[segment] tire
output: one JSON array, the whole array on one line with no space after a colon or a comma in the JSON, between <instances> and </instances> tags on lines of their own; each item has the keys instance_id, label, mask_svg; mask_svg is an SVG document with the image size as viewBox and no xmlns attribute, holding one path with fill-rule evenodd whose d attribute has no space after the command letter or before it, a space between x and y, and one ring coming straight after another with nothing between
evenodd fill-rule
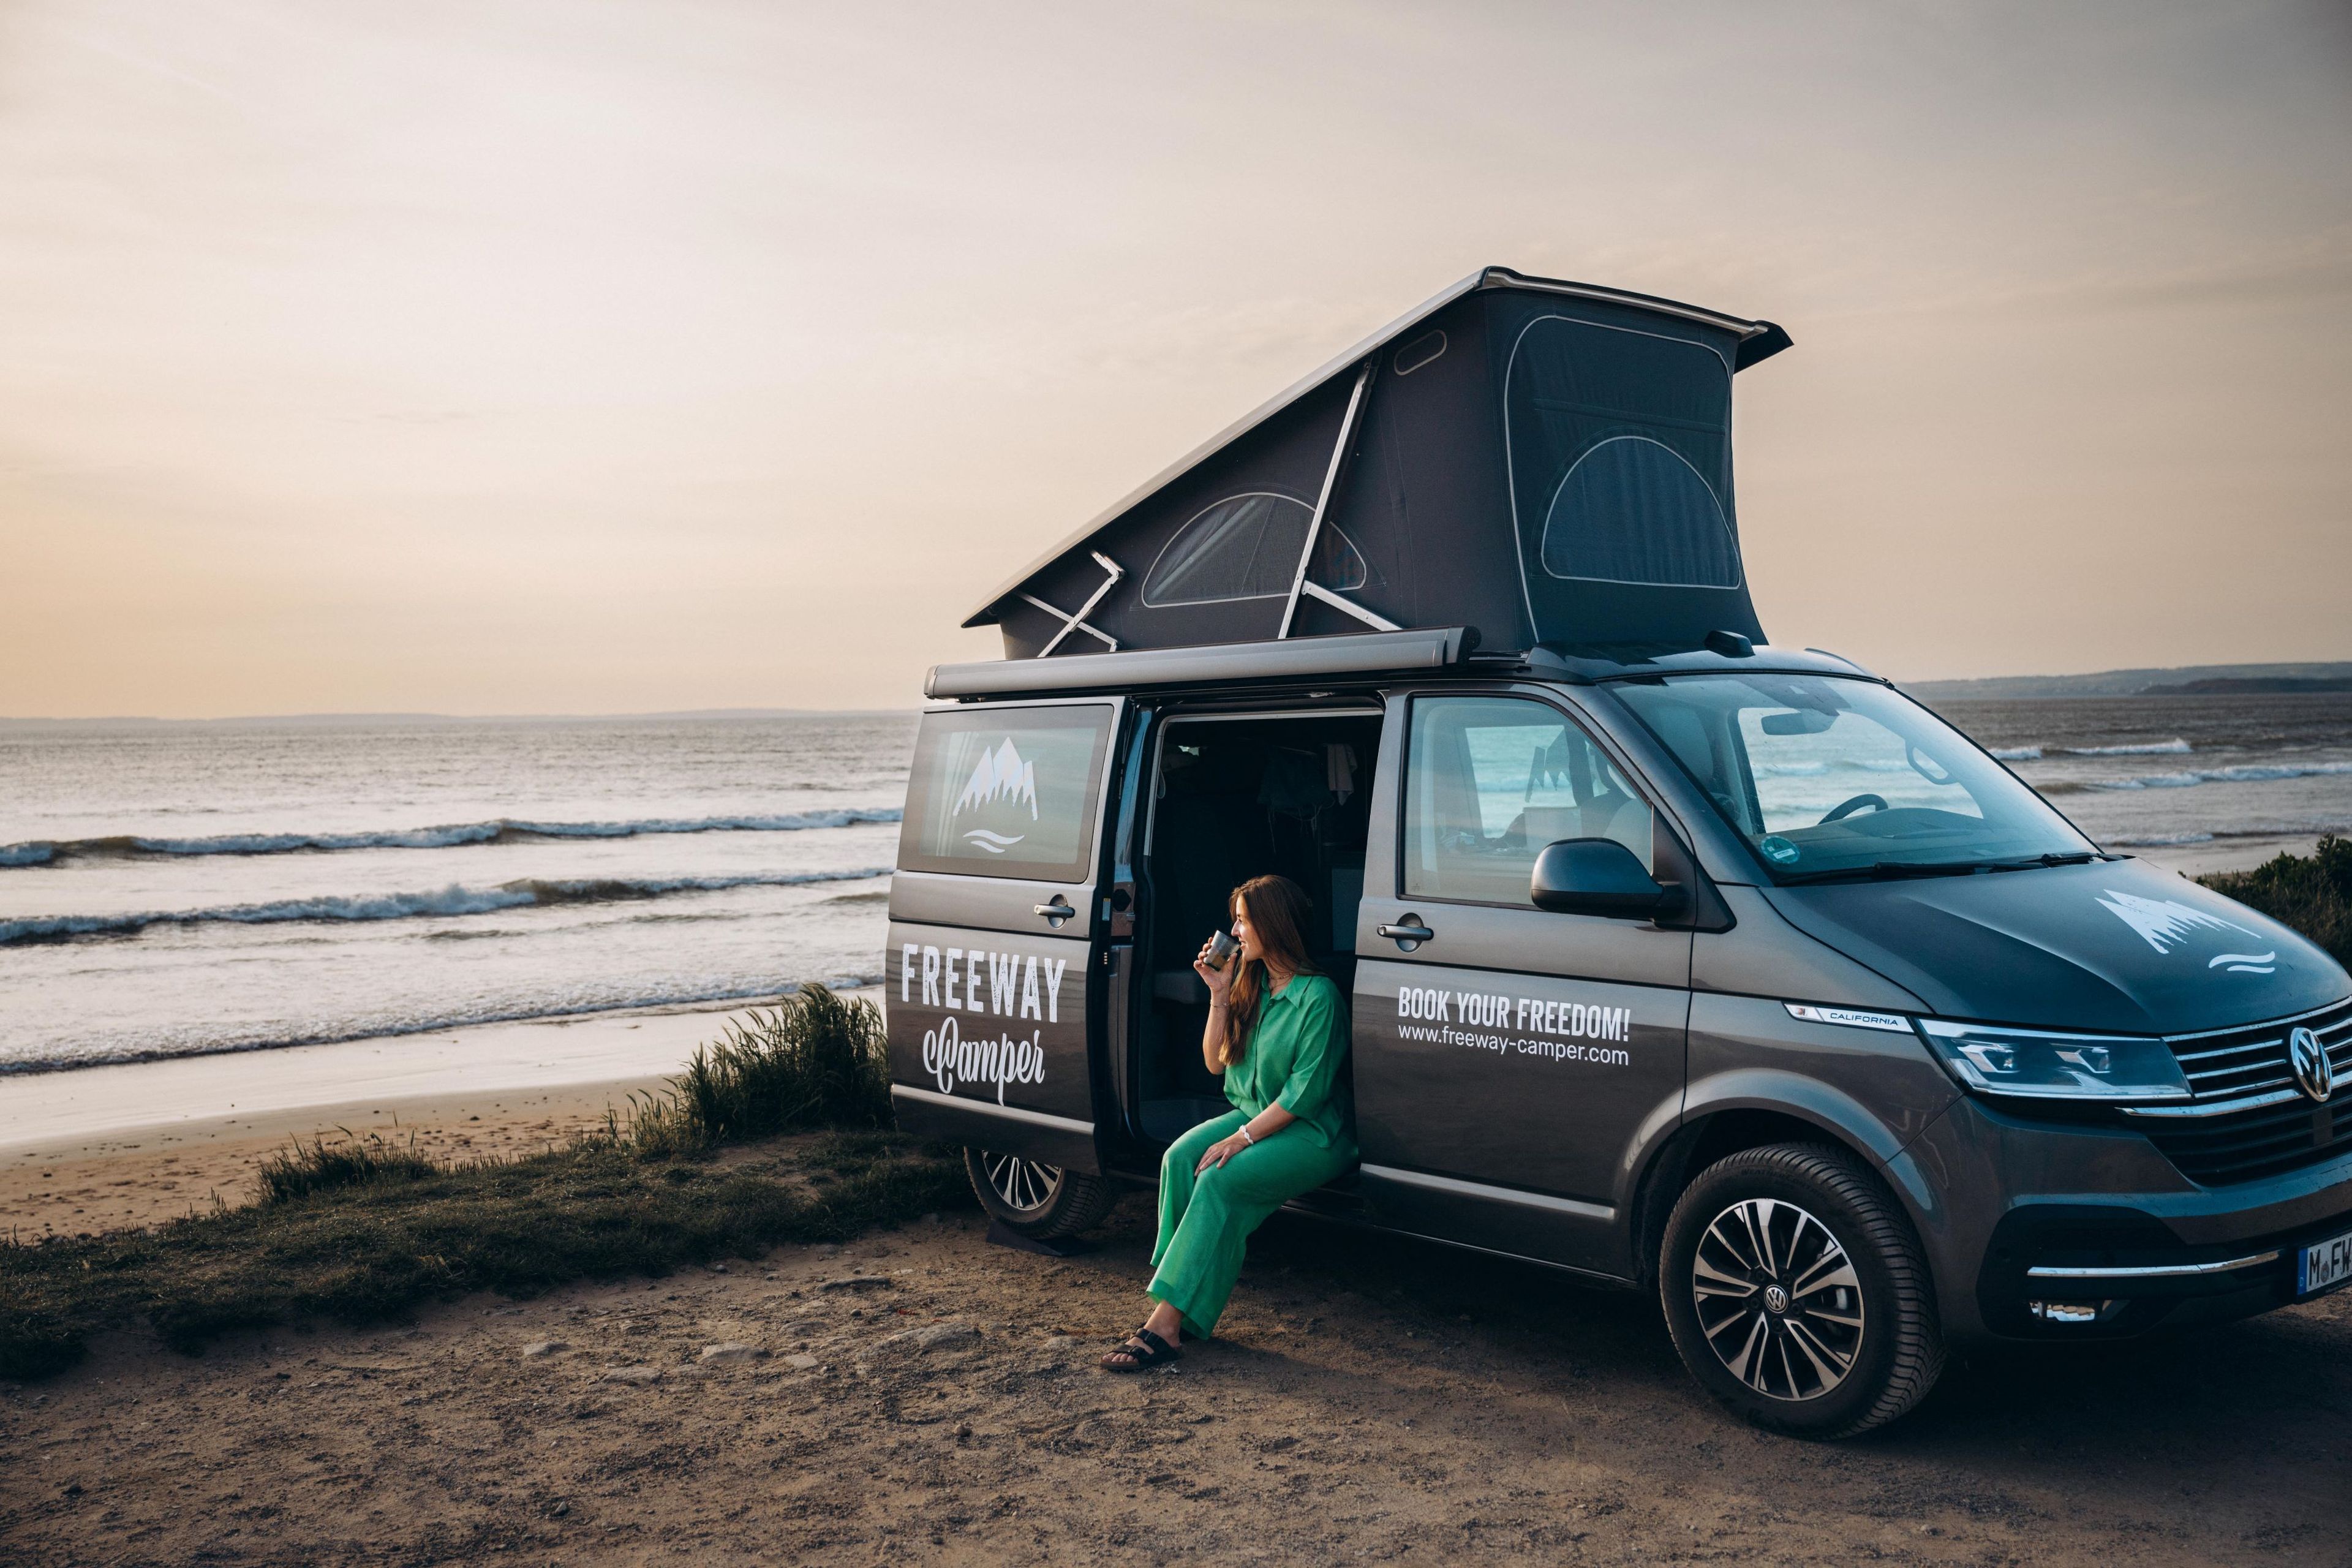
<instances>
[{"instance_id":1,"label":"tire","mask_svg":"<svg viewBox=\"0 0 2352 1568\"><path fill-rule=\"evenodd\" d=\"M1909 1221L1878 1177L1843 1150L1781 1143L1737 1152L1702 1172L1683 1193L1667 1221L1659 1268L1662 1305L1677 1350L1689 1372L1719 1404L1758 1426L1793 1436L1827 1440L1852 1436L1895 1420L1925 1396L1943 1369L1944 1351L1927 1267Z\"/></svg>"},{"instance_id":2,"label":"tire","mask_svg":"<svg viewBox=\"0 0 2352 1568\"><path fill-rule=\"evenodd\" d=\"M1021 1157L967 1148L964 1154L967 1173L981 1205L992 1220L1026 1237L1043 1242L1076 1236L1100 1222L1113 1207L1118 1194L1108 1184L1097 1177Z\"/></svg>"}]
</instances>

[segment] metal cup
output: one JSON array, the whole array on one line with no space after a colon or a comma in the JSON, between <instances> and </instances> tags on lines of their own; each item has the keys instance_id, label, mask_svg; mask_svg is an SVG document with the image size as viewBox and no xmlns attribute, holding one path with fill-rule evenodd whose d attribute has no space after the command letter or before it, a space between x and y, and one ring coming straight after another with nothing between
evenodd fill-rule
<instances>
[{"instance_id":1,"label":"metal cup","mask_svg":"<svg viewBox=\"0 0 2352 1568\"><path fill-rule=\"evenodd\" d=\"M1213 934L1210 942L1206 964L1212 971L1222 972L1234 953L1239 951L1241 943L1227 931L1220 930Z\"/></svg>"}]
</instances>

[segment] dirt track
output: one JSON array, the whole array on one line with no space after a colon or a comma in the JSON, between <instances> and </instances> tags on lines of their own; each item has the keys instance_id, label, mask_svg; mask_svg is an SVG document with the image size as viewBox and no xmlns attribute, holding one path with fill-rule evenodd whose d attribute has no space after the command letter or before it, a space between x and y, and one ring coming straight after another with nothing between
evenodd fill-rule
<instances>
[{"instance_id":1,"label":"dirt track","mask_svg":"<svg viewBox=\"0 0 2352 1568\"><path fill-rule=\"evenodd\" d=\"M833 1252L804 1248L662 1281L569 1289L521 1306L480 1298L433 1310L411 1331L280 1332L221 1347L201 1362L118 1341L67 1378L0 1396L0 1561L16 1563L236 1563L1386 1561L2352 1563L2352 1293L2178 1344L1957 1367L1921 1411L1878 1436L1832 1448L1769 1438L1725 1420L1686 1382L1648 1302L1568 1287L1543 1271L1281 1219L1261 1235L1220 1345L1193 1348L1177 1370L1122 1379L1093 1370L1099 1341L1136 1318L1150 1213L1129 1199L1094 1254L1061 1261L989 1247L965 1214ZM697 1363L703 1346L733 1342L765 1353ZM572 1348L528 1359L524 1347L552 1339ZM888 1283L823 1289L863 1271Z\"/></svg>"}]
</instances>

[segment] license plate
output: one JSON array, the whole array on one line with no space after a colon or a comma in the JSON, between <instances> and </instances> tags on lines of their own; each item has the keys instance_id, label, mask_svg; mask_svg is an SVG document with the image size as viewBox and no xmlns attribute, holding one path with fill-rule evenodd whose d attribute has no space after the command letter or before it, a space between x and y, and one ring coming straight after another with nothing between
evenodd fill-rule
<instances>
[{"instance_id":1,"label":"license plate","mask_svg":"<svg viewBox=\"0 0 2352 1568\"><path fill-rule=\"evenodd\" d=\"M2296 1295L2302 1297L2326 1290L2352 1279L2352 1231L2303 1248L2298 1259Z\"/></svg>"}]
</instances>

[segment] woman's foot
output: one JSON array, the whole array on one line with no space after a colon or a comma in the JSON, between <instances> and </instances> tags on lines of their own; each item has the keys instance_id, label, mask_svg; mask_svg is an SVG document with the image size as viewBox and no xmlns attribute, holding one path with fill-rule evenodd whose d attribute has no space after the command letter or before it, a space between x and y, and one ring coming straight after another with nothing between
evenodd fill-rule
<instances>
[{"instance_id":1,"label":"woman's foot","mask_svg":"<svg viewBox=\"0 0 2352 1568\"><path fill-rule=\"evenodd\" d=\"M1148 1327L1139 1330L1125 1342L1106 1354L1099 1363L1107 1370L1118 1373L1136 1373L1181 1359L1181 1355L1173 1343Z\"/></svg>"},{"instance_id":2,"label":"woman's foot","mask_svg":"<svg viewBox=\"0 0 2352 1568\"><path fill-rule=\"evenodd\" d=\"M1100 1363L1108 1371L1137 1372L1181 1358L1177 1347L1182 1337L1181 1314L1167 1302L1157 1302L1142 1328L1127 1342L1106 1355Z\"/></svg>"}]
</instances>

